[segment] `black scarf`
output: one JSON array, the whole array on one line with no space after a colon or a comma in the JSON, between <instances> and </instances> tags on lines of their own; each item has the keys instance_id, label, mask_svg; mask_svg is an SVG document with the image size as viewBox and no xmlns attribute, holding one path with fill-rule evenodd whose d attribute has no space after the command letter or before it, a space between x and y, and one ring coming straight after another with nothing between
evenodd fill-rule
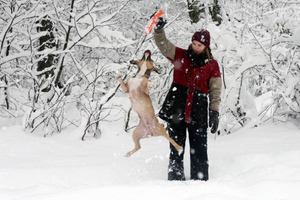
<instances>
[{"instance_id":1,"label":"black scarf","mask_svg":"<svg viewBox=\"0 0 300 200\"><path fill-rule=\"evenodd\" d=\"M209 59L207 54L205 53L198 54L194 52L191 46L192 45L190 45L187 51L187 54L190 59L191 57L192 65L194 68L203 66ZM210 56L211 59L212 57L211 50L212 49L208 48Z\"/></svg>"}]
</instances>

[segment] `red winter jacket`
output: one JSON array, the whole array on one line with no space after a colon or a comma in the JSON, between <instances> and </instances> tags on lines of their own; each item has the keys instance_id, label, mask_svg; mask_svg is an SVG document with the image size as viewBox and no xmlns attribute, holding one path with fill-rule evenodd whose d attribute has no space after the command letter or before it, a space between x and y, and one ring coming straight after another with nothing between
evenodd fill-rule
<instances>
[{"instance_id":1,"label":"red winter jacket","mask_svg":"<svg viewBox=\"0 0 300 200\"><path fill-rule=\"evenodd\" d=\"M187 54L187 50L176 47L170 42L169 42L165 36L164 30L155 30L154 37L156 43L163 55L167 57L171 61L174 66L173 82L159 115L163 119L167 121L179 121L183 120L188 123L192 123L207 124L207 94L209 98L209 109L219 111L219 106L221 90L222 86L220 70L217 61L212 59L201 67L192 67L192 63L191 59Z\"/></svg>"}]
</instances>

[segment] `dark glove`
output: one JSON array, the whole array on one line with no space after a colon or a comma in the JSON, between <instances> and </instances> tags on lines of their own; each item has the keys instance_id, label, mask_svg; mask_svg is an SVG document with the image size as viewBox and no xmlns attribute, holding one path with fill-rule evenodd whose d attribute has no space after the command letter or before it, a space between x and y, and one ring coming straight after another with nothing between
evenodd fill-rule
<instances>
[{"instance_id":1,"label":"dark glove","mask_svg":"<svg viewBox=\"0 0 300 200\"><path fill-rule=\"evenodd\" d=\"M218 129L219 119L219 112L214 110L210 110L209 113L209 127L211 127L211 133L216 133L217 129Z\"/></svg>"},{"instance_id":2,"label":"dark glove","mask_svg":"<svg viewBox=\"0 0 300 200\"><path fill-rule=\"evenodd\" d=\"M155 30L159 30L163 28L167 22L166 20L165 20L161 17L159 17L159 21L155 27Z\"/></svg>"}]
</instances>

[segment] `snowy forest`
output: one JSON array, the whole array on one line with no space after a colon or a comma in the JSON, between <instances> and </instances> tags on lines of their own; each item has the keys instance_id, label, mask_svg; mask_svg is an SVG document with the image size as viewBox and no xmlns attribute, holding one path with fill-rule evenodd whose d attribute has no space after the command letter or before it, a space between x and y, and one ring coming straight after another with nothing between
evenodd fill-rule
<instances>
[{"instance_id":1,"label":"snowy forest","mask_svg":"<svg viewBox=\"0 0 300 200\"><path fill-rule=\"evenodd\" d=\"M64 199L111 200L154 199L199 200L298 200L300 195L300 58L300 0L105 0L0 0L0 200L59 200ZM217 134L211 134L208 128L207 142L209 161L209 181L193 181L190 175L190 158L193 151L187 139L184 166L186 181L167 181L170 152L170 143L165 137L149 137L141 142L142 148L129 158L123 155L133 148L132 133L139 122L138 116L132 107L128 94L123 92L116 77L120 75L125 81L137 73L137 67L129 61L141 59L145 50L150 50L154 65L161 73L152 73L150 79L153 84L150 94L154 109L158 113L171 86L173 77L173 65L162 55L154 41L153 31L145 36L144 29L152 15L160 9L167 22L164 28L168 39L176 46L187 50L194 32L206 28L210 33L210 46L213 57L219 64L223 84L220 105L220 121ZM159 123L166 125L160 118Z\"/></svg>"},{"instance_id":2,"label":"snowy forest","mask_svg":"<svg viewBox=\"0 0 300 200\"><path fill-rule=\"evenodd\" d=\"M137 118L132 110L127 96L121 92L118 82L115 77L116 73L121 73L124 79L136 73L136 68L128 62L133 59L140 59L145 50L151 50L155 66L161 70L161 74L151 76L154 86L150 93L155 109L159 109L172 81L172 64L158 51L151 34L145 35L143 30L151 15L161 8L164 12L164 17L167 21L165 28L166 34L170 41L181 48L187 48L193 33L202 28L209 30L211 34L211 47L213 56L218 62L222 74L223 86L221 102L219 134L227 135L248 125L255 128L268 121L288 121L295 118L299 125L300 100L300 2L295 0L169 0L164 1L124 0L0 0L0 56L0 120L8 119L21 124L25 132L41 134L46 136L58 133L69 128L83 127L82 139L88 136L101 137L101 122L121 120L124 131L130 130L137 124Z\"/></svg>"}]
</instances>

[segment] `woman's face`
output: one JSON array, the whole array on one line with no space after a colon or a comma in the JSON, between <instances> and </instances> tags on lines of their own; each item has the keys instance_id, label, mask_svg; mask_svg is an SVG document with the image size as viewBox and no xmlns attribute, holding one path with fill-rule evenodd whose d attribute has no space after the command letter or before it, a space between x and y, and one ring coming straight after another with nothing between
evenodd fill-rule
<instances>
[{"instance_id":1,"label":"woman's face","mask_svg":"<svg viewBox=\"0 0 300 200\"><path fill-rule=\"evenodd\" d=\"M206 46L199 42L195 40L193 40L192 43L192 48L194 52L198 54L202 53Z\"/></svg>"},{"instance_id":2,"label":"woman's face","mask_svg":"<svg viewBox=\"0 0 300 200\"><path fill-rule=\"evenodd\" d=\"M146 58L149 56L149 52L145 52L145 54L144 54Z\"/></svg>"}]
</instances>

